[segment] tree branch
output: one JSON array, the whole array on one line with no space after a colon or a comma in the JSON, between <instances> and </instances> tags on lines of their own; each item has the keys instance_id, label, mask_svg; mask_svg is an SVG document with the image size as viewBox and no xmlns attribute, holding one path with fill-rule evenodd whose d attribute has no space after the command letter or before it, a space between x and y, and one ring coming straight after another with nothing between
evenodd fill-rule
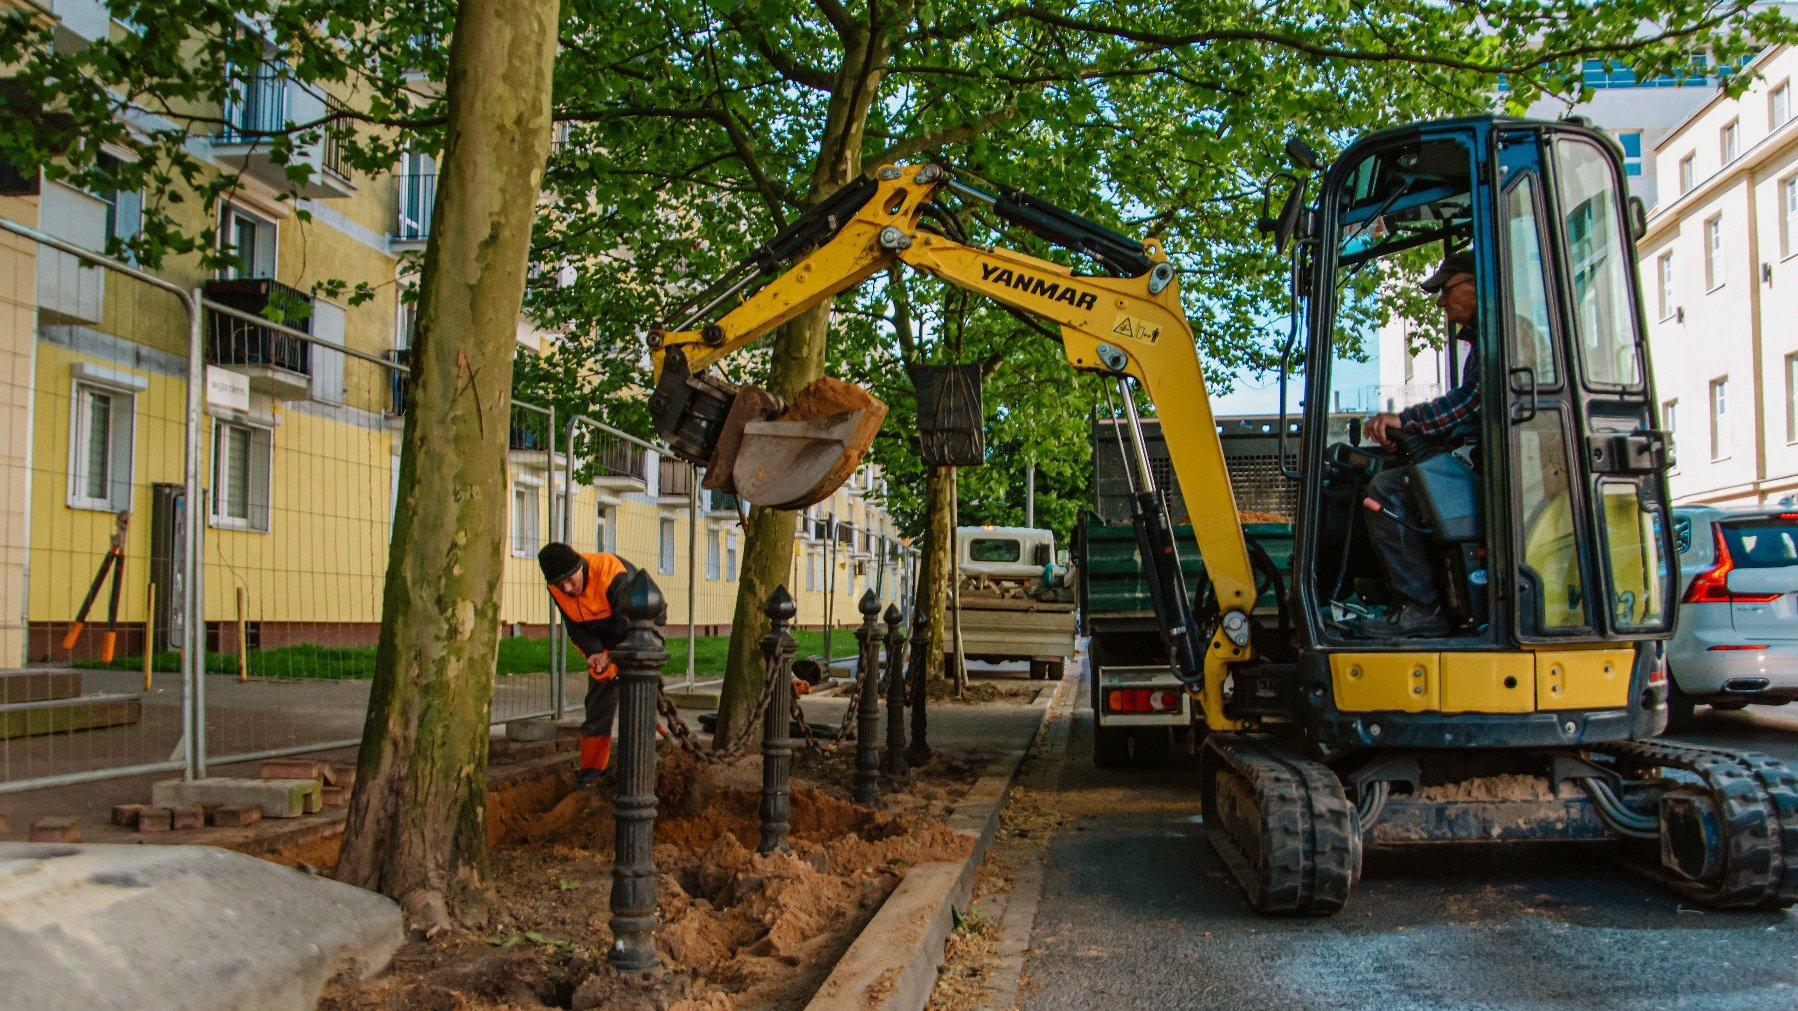
<instances>
[{"instance_id":1,"label":"tree branch","mask_svg":"<svg viewBox=\"0 0 1798 1011\"><path fill-rule=\"evenodd\" d=\"M899 161L910 155L948 145L965 142L978 136L997 125L1016 117L1018 109L1013 101L968 124L901 141L881 152L872 160L876 164Z\"/></svg>"}]
</instances>

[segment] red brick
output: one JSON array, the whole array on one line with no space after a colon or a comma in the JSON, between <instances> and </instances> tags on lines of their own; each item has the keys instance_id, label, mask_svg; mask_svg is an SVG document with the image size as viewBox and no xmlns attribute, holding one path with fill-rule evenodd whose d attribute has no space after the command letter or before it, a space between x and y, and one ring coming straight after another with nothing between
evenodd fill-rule
<instances>
[{"instance_id":1,"label":"red brick","mask_svg":"<svg viewBox=\"0 0 1798 1011\"><path fill-rule=\"evenodd\" d=\"M326 765L325 785L330 785L348 788L354 785L356 777L356 767L352 765Z\"/></svg>"},{"instance_id":2,"label":"red brick","mask_svg":"<svg viewBox=\"0 0 1798 1011\"><path fill-rule=\"evenodd\" d=\"M0 836L8 835L10 830L7 820L4 815L0 815Z\"/></svg>"},{"instance_id":3,"label":"red brick","mask_svg":"<svg viewBox=\"0 0 1798 1011\"><path fill-rule=\"evenodd\" d=\"M76 819L63 817L40 818L33 824L29 833L29 841L52 843L75 843L80 841L80 831Z\"/></svg>"},{"instance_id":4,"label":"red brick","mask_svg":"<svg viewBox=\"0 0 1798 1011\"><path fill-rule=\"evenodd\" d=\"M139 816L150 805L138 804L125 804L123 805L116 805L112 808L110 820L113 825L128 827L134 827L138 824Z\"/></svg>"},{"instance_id":5,"label":"red brick","mask_svg":"<svg viewBox=\"0 0 1798 1011\"><path fill-rule=\"evenodd\" d=\"M209 814L211 824L220 827L244 827L258 823L263 815L260 805L215 805Z\"/></svg>"},{"instance_id":6,"label":"red brick","mask_svg":"<svg viewBox=\"0 0 1798 1011\"><path fill-rule=\"evenodd\" d=\"M170 831L172 823L172 814L170 808L150 806L145 808L140 812L137 826L139 833L160 833Z\"/></svg>"},{"instance_id":7,"label":"red brick","mask_svg":"<svg viewBox=\"0 0 1798 1011\"><path fill-rule=\"evenodd\" d=\"M259 775L263 779L317 779L325 781L329 764L311 759L276 759L262 762Z\"/></svg>"},{"instance_id":8,"label":"red brick","mask_svg":"<svg viewBox=\"0 0 1798 1011\"><path fill-rule=\"evenodd\" d=\"M321 798L323 807L330 808L343 807L347 805L349 796L349 790L342 786L327 785L321 788Z\"/></svg>"},{"instance_id":9,"label":"red brick","mask_svg":"<svg viewBox=\"0 0 1798 1011\"><path fill-rule=\"evenodd\" d=\"M205 827L205 820L204 809L199 805L176 805L169 808L171 815L171 828L175 830L199 829Z\"/></svg>"}]
</instances>

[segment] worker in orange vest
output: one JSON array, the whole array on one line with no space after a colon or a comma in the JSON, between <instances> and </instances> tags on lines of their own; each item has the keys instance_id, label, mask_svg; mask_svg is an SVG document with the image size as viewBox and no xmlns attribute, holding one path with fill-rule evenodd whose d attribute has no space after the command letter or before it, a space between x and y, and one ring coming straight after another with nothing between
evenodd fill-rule
<instances>
[{"instance_id":1,"label":"worker in orange vest","mask_svg":"<svg viewBox=\"0 0 1798 1011\"><path fill-rule=\"evenodd\" d=\"M620 557L605 552L581 553L563 542L550 542L539 551L539 562L551 595L563 615L569 639L586 659L588 678L577 787L597 784L610 763L613 724L617 709L617 670L609 651L624 640L629 626L622 609L634 567Z\"/></svg>"}]
</instances>

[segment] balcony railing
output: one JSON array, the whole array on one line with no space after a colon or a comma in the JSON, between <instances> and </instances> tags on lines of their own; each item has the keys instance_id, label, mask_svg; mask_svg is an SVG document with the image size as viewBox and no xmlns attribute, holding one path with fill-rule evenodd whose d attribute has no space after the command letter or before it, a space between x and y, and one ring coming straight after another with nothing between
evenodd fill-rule
<instances>
[{"instance_id":1,"label":"balcony railing","mask_svg":"<svg viewBox=\"0 0 1798 1011\"><path fill-rule=\"evenodd\" d=\"M705 506L708 511L734 513L738 512L738 497L734 494L718 490L710 490L705 493L706 499Z\"/></svg>"},{"instance_id":2,"label":"balcony railing","mask_svg":"<svg viewBox=\"0 0 1798 1011\"><path fill-rule=\"evenodd\" d=\"M606 446L595 455L596 470L595 479L622 480L646 485L646 451L628 442L618 441Z\"/></svg>"},{"instance_id":3,"label":"balcony railing","mask_svg":"<svg viewBox=\"0 0 1798 1011\"><path fill-rule=\"evenodd\" d=\"M404 417L409 399L409 373L398 369L391 369L389 373L390 398L387 414L391 417ZM388 360L402 366L409 366L409 348L390 349L386 354Z\"/></svg>"},{"instance_id":4,"label":"balcony railing","mask_svg":"<svg viewBox=\"0 0 1798 1011\"><path fill-rule=\"evenodd\" d=\"M678 460L662 459L659 463L659 474L658 495L665 497L689 497L694 487L695 481L693 468Z\"/></svg>"},{"instance_id":5,"label":"balcony railing","mask_svg":"<svg viewBox=\"0 0 1798 1011\"><path fill-rule=\"evenodd\" d=\"M226 143L250 143L266 140L283 129L287 121L287 72L285 64L261 65L249 74L238 79L234 85L235 94L225 102L223 112L224 123L219 138Z\"/></svg>"},{"instance_id":6,"label":"balcony railing","mask_svg":"<svg viewBox=\"0 0 1798 1011\"><path fill-rule=\"evenodd\" d=\"M346 132L350 129L348 120L333 118L323 129L321 168L348 182L350 177L345 158ZM324 104L327 114L336 117L348 111L347 105L335 96L326 95Z\"/></svg>"},{"instance_id":7,"label":"balcony railing","mask_svg":"<svg viewBox=\"0 0 1798 1011\"><path fill-rule=\"evenodd\" d=\"M394 240L406 242L422 242L428 238L432 209L434 205L436 173L405 173L398 176L398 206L395 224Z\"/></svg>"},{"instance_id":8,"label":"balcony railing","mask_svg":"<svg viewBox=\"0 0 1798 1011\"><path fill-rule=\"evenodd\" d=\"M209 314L207 361L218 365L271 367L306 376L311 376L311 346L307 341L284 334L269 327L214 312ZM275 321L293 329L309 333L311 298L307 294L266 278L206 281L203 287L205 297L222 305L258 316L268 316L272 308Z\"/></svg>"},{"instance_id":9,"label":"balcony railing","mask_svg":"<svg viewBox=\"0 0 1798 1011\"><path fill-rule=\"evenodd\" d=\"M512 424L510 428L509 448L514 451L548 453L548 439L537 424Z\"/></svg>"}]
</instances>

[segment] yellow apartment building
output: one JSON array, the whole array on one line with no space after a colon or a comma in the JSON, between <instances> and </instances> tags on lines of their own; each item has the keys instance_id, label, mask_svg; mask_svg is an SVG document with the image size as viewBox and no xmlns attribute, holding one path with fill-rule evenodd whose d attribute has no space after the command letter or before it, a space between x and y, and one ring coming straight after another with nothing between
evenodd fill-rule
<instances>
[{"instance_id":1,"label":"yellow apartment building","mask_svg":"<svg viewBox=\"0 0 1798 1011\"><path fill-rule=\"evenodd\" d=\"M240 180L226 203L188 228L211 233L243 263L222 276L202 270L194 257L167 261L158 276L242 312L286 309L292 326L383 362L379 364L211 311L200 322L208 382L201 466L205 516L204 616L212 649L235 650L240 626L251 647L366 645L376 637L397 480L406 380L384 362L404 360L411 311L400 296L428 227L435 177L428 155L408 155L387 174L367 178L348 171L329 136L295 151L315 172L296 202L279 200L287 169L244 136L317 115L331 98L264 67L219 114L231 126L192 140L213 167ZM129 510L118 616L121 654L137 654L149 635L162 650L181 614L173 607L186 426L189 322L176 297L118 272L94 268L69 254L0 233L0 499L0 664L61 662L96 654L100 637L90 631L68 649L62 643L94 579L121 511ZM543 635L550 608L534 558L540 544L565 530L576 548L613 550L653 573L669 602L668 634L726 632L734 609L742 535L733 501L706 491L692 510L693 473L685 465L602 429L590 428L576 455L567 453L565 419L516 405L507 466L512 506L501 619L510 634ZM803 626L819 626L829 610L838 626L857 623L856 598L871 587L892 601L899 593L898 532L877 505L881 478L867 470L800 521L792 582ZM0 215L93 251L135 232L143 194L88 193L39 177L0 199ZM59 46L125 30L96 2L57 3ZM375 298L356 306L307 293L327 278L373 285ZM555 339L521 320L521 350ZM109 585L86 615L92 629L106 620Z\"/></svg>"}]
</instances>

